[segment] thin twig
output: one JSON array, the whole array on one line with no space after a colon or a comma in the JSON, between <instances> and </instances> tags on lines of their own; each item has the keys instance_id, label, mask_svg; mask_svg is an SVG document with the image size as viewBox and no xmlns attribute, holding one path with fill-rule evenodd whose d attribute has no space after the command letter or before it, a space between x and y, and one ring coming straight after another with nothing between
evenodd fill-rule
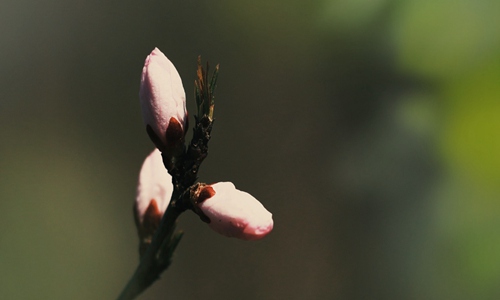
<instances>
[{"instance_id":1,"label":"thin twig","mask_svg":"<svg viewBox=\"0 0 500 300\"><path fill-rule=\"evenodd\" d=\"M155 234L151 244L145 254L141 259L140 263L135 272L120 295L117 300L132 300L146 289L157 279L158 279L161 273L165 269L158 269L158 259L157 255L162 243L172 230L175 225L177 218L182 213L173 206L169 206L166 211L159 227ZM174 198L174 193L171 200Z\"/></svg>"}]
</instances>

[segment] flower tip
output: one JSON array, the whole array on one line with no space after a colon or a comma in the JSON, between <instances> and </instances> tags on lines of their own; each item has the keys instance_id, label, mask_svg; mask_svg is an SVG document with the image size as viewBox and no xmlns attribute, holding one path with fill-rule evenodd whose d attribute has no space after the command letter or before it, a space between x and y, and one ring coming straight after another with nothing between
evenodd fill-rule
<instances>
[{"instance_id":1,"label":"flower tip","mask_svg":"<svg viewBox=\"0 0 500 300\"><path fill-rule=\"evenodd\" d=\"M159 48L155 47L152 51L149 56L155 57L156 56L165 57L166 59L166 56L164 54Z\"/></svg>"},{"instance_id":2,"label":"flower tip","mask_svg":"<svg viewBox=\"0 0 500 300\"><path fill-rule=\"evenodd\" d=\"M263 238L269 234L272 230L274 225L272 218L272 214L268 219L267 223L263 223L258 226L255 227L247 226L244 231L244 237L241 239L248 240L258 240Z\"/></svg>"},{"instance_id":3,"label":"flower tip","mask_svg":"<svg viewBox=\"0 0 500 300\"><path fill-rule=\"evenodd\" d=\"M163 52L160 51L156 46L146 58L143 69L143 73L148 70L149 65L153 63L154 62L159 63L163 65L165 64L165 60L169 61L168 60L168 59Z\"/></svg>"},{"instance_id":4,"label":"flower tip","mask_svg":"<svg viewBox=\"0 0 500 300\"><path fill-rule=\"evenodd\" d=\"M148 65L149 65L151 60L153 56L157 56L162 55L164 54L156 47L155 47L150 54L146 57L143 69L143 74L147 69Z\"/></svg>"}]
</instances>

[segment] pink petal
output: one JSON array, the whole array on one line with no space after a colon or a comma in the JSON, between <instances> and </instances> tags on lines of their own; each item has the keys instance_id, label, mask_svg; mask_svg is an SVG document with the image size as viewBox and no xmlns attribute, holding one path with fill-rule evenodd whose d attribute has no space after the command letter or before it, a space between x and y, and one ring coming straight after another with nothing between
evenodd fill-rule
<instances>
[{"instance_id":1,"label":"pink petal","mask_svg":"<svg viewBox=\"0 0 500 300\"><path fill-rule=\"evenodd\" d=\"M167 141L165 136L167 128L172 117L178 120L185 129L187 112L186 107L185 94L181 79L175 67L167 57L156 47L146 59L141 78L140 94L139 93L144 123L150 126L164 145L166 145Z\"/></svg>"},{"instance_id":2,"label":"pink petal","mask_svg":"<svg viewBox=\"0 0 500 300\"><path fill-rule=\"evenodd\" d=\"M209 226L215 231L223 235L230 237L234 237L246 240L255 240L265 237L273 228L273 224L272 215L259 201L249 194L236 189L234 185L230 182L221 182L209 186L216 192L213 196L200 203L199 206L202 211L210 220Z\"/></svg>"}]
</instances>

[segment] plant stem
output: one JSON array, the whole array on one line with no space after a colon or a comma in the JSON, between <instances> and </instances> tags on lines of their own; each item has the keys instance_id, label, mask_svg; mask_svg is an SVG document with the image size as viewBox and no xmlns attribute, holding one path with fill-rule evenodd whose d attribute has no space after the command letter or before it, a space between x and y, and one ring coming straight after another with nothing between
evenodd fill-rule
<instances>
[{"instance_id":1,"label":"plant stem","mask_svg":"<svg viewBox=\"0 0 500 300\"><path fill-rule=\"evenodd\" d=\"M218 64L209 82L208 73L208 62L206 73L201 64L201 57L199 57L197 73L198 79L195 83L195 96L198 106L198 116L195 116L196 123L193 129L193 136L191 142L186 150L182 142L182 155L176 156L175 164L172 164L172 157L167 153L162 153L164 165L172 177L174 189L169 205L154 236L150 245L142 257L139 265L117 300L130 300L136 297L151 285L170 264L172 254L179 241L182 234L174 235L175 225L177 219L182 212L188 209L193 209L192 202L183 200L183 195L190 195L189 190L196 181L199 167L208 154L208 143L211 137L211 132L213 124L214 96L219 68ZM156 136L149 127L148 132L155 145L161 143L155 142Z\"/></svg>"},{"instance_id":2,"label":"plant stem","mask_svg":"<svg viewBox=\"0 0 500 300\"><path fill-rule=\"evenodd\" d=\"M168 265L163 265L158 263L159 261L157 255L163 242L173 230L177 219L182 212L171 205L167 209L159 227L155 234L151 244L141 260L139 265L117 300L132 300L150 286L154 281L158 279L160 275ZM174 198L174 194L178 195L175 192L172 196L172 201Z\"/></svg>"}]
</instances>

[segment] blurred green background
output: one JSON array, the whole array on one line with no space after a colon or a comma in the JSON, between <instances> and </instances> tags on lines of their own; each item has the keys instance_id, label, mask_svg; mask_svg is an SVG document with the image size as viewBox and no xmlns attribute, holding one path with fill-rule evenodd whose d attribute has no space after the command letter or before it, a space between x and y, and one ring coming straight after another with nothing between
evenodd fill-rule
<instances>
[{"instance_id":1,"label":"blurred green background","mask_svg":"<svg viewBox=\"0 0 500 300\"><path fill-rule=\"evenodd\" d=\"M274 214L274 232L259 242L245 242L216 235L192 213L182 215L179 227L186 231L170 269L141 299L500 299L500 0L432 0L194 1L120 1L2 0L0 8L0 299L115 299L138 264L138 243L132 213L138 171L145 156L153 149L143 126L138 99L139 81L144 59L157 46L173 61L184 81L191 116L195 110L193 94L197 55L221 65L215 114L216 120L209 156L201 168L201 181L210 182L229 180L258 198Z\"/></svg>"}]
</instances>

